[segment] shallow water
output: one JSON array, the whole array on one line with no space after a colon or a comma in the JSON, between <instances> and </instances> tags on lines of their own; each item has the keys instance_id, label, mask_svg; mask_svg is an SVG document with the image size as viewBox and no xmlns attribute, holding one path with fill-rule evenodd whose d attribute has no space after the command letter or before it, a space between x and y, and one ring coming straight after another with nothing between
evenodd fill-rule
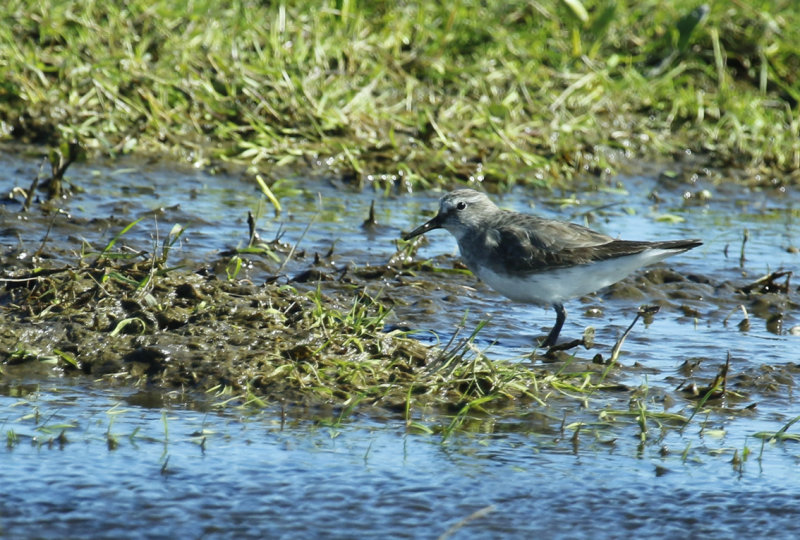
<instances>
[{"instance_id":1,"label":"shallow water","mask_svg":"<svg viewBox=\"0 0 800 540\"><path fill-rule=\"evenodd\" d=\"M797 193L753 190L707 181L664 183L653 176L620 177L621 189L583 192L577 205L571 192L534 199L522 189L494 199L503 206L581 222L615 236L644 239L700 237L706 244L665 263L683 275L702 276L712 284L680 282L649 287L641 298L617 290L570 302L563 337L578 337L589 324L597 329L597 350L605 356L642 304L661 299L665 305L650 325L638 323L624 344L616 380L648 391L648 406L691 413L690 400L670 405L665 397L688 380L708 383L731 354L731 384L740 396L710 418L695 419L683 432L651 426L646 442L629 422L613 428L593 421L575 402L545 413L530 405L449 437L412 433L394 415L362 410L336 426L337 412L219 409L205 399L155 398L137 390L9 368L0 378L0 427L10 440L1 453L0 531L10 537L51 536L258 536L291 538L388 536L433 538L452 530L454 538L630 536L795 536L800 447L794 442L762 443L755 433L777 431L800 413L793 391L799 379L794 285L785 297L751 314L750 330L740 331L741 303L753 310L752 300L731 291L773 270L794 268L798 262ZM433 214L439 194L385 195L369 188L358 193L320 179L295 179L299 193L280 198L285 210L276 218L255 186L235 177L133 162L112 167L79 164L68 175L84 191L59 204L63 212L20 214L18 199L0 204L0 247L22 259L37 251L54 219L47 241L75 252L63 262L72 264L82 249L101 249L125 224L146 217L121 240L133 249L148 249L178 222L188 229L169 260L219 261L223 250L247 244L246 214L262 208L258 231L266 241L277 236L289 246L298 245L294 260L282 270L287 279L308 267L315 254L333 251L330 266L385 264L397 249L396 238ZM385 294L408 293L408 306L396 308L387 325L423 329L417 336L427 342L447 342L463 317L467 335L482 318L491 320L475 342L493 358L522 359L555 318L551 310L509 303L468 276L440 274L442 288L428 293L409 286ZM30 184L39 162L0 154L0 193ZM431 232L417 255L451 268L457 245L445 231ZM280 264L258 259L238 276L261 284ZM628 409L628 396L591 396L595 408ZM562 417L587 423L578 441L561 432ZM361 228L374 200L378 227ZM766 325L769 314L782 312L782 328ZM691 376L680 370L685 361L699 364ZM742 465L731 461L747 448L752 452ZM749 235L742 264L739 255L745 228ZM447 425L449 419L425 418L429 423ZM588 308L598 308L600 317L588 316ZM109 429L118 445L109 448ZM712 197L696 201L703 189Z\"/></svg>"},{"instance_id":2,"label":"shallow water","mask_svg":"<svg viewBox=\"0 0 800 540\"><path fill-rule=\"evenodd\" d=\"M658 445L637 450L635 437L621 437L613 443L575 445L568 439L532 432L458 434L443 444L438 436L407 434L401 421L358 416L336 427L289 414L282 427L278 410L248 414L201 412L174 405L159 409L128 405L134 391L103 388L81 381L62 380L49 382L23 397L10 397L11 387L0 398L0 425L15 432L18 442L2 450L4 467L0 503L0 522L7 537L54 536L151 537L183 536L309 538L395 537L436 538L466 520L453 538L545 537L584 538L631 535L731 538L746 535L787 537L800 529L795 519L800 490L794 480L800 455L796 444L761 444L749 440L754 453L740 470L730 463L734 448L744 448L739 436L698 435L696 431L663 443L675 451L663 455ZM695 447L687 460L680 455L689 440ZM65 429L67 443L47 443ZM109 431L119 442L115 449L108 446Z\"/></svg>"}]
</instances>

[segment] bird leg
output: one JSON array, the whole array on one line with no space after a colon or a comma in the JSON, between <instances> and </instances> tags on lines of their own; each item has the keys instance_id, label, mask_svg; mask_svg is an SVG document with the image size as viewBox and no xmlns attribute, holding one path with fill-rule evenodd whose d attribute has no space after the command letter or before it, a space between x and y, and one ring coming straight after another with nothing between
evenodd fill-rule
<instances>
[{"instance_id":1,"label":"bird leg","mask_svg":"<svg viewBox=\"0 0 800 540\"><path fill-rule=\"evenodd\" d=\"M557 317L556 322L547 337L542 343L541 346L546 347L551 347L555 345L566 318L566 310L562 304L553 304Z\"/></svg>"}]
</instances>

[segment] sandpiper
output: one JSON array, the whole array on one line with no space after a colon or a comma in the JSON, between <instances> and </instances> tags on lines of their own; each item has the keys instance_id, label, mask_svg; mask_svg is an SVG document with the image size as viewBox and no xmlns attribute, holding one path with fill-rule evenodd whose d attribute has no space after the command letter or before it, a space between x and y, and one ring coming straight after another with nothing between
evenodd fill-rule
<instances>
[{"instance_id":1,"label":"sandpiper","mask_svg":"<svg viewBox=\"0 0 800 540\"><path fill-rule=\"evenodd\" d=\"M569 299L585 295L620 281L639 268L700 246L703 242L697 239L647 242L616 239L580 225L500 209L484 194L471 189L459 189L442 196L438 215L403 237L406 241L436 228L445 228L456 238L463 261L476 276L505 297L518 302L552 306L556 312L556 323L540 346L549 347L555 345L566 317L563 303Z\"/></svg>"}]
</instances>

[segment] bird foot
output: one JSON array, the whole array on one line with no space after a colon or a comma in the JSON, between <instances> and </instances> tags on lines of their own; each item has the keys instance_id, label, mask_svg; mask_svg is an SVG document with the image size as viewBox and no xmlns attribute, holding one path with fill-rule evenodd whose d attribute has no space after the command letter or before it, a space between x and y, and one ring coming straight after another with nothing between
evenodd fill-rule
<instances>
[{"instance_id":1,"label":"bird foot","mask_svg":"<svg viewBox=\"0 0 800 540\"><path fill-rule=\"evenodd\" d=\"M549 345L546 339L538 344L537 349L542 348L547 350L542 356L546 358L555 358L556 353L572 349L582 345L586 346L586 341L582 338L580 339L576 339L558 344ZM536 356L536 351L535 349L531 356L532 358Z\"/></svg>"},{"instance_id":2,"label":"bird foot","mask_svg":"<svg viewBox=\"0 0 800 540\"><path fill-rule=\"evenodd\" d=\"M585 340L582 338L576 339L566 342L559 344L555 344L549 347L547 353L548 355L555 352L563 351L571 349L582 345L586 346Z\"/></svg>"}]
</instances>

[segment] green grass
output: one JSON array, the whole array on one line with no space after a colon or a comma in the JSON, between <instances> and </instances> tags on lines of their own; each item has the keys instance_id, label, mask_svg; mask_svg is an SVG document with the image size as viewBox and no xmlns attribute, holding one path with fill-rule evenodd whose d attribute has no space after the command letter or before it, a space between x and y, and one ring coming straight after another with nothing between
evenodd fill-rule
<instances>
[{"instance_id":1,"label":"green grass","mask_svg":"<svg viewBox=\"0 0 800 540\"><path fill-rule=\"evenodd\" d=\"M456 434L541 429L531 415L546 417L551 425L564 415L559 437L578 444L608 445L624 430L644 444L658 444L666 430L682 435L684 428L702 426L701 433L712 434L717 419L747 413L720 399L738 397L725 384L729 361L696 397L677 394L678 407L651 393L646 380L640 388L631 388L622 383L634 373L617 364L611 351L607 364L597 364L579 351L540 363L523 358L492 360L493 350L475 344L485 322L457 331L443 347L427 347L400 330L388 331L384 325L393 306L391 294L381 295L388 282L384 276L342 286L320 280L319 285L231 282L226 276L168 268L169 251L182 230L176 227L160 242L154 242L134 261L117 255L129 251L135 242L121 242L134 227L144 227L143 222L133 222L107 234L112 240L87 247L74 264L48 270L43 268L7 270L0 278L16 285L3 292L4 333L0 347L0 363L18 374L21 369L58 375L81 374L119 384L168 390L187 396L206 394L202 401L224 410L237 409L245 413L280 407L284 419L286 407L302 411L336 434L338 428L360 416L374 411L403 420L408 431L436 436L445 444ZM42 414L35 402L19 419L34 424L43 444L66 444L75 439L76 424L54 420L53 413ZM109 409L108 424L102 436L110 451L136 438L114 431L114 419L127 409ZM0 420L9 449L34 436ZM789 430L799 416L775 433L760 432L752 436L778 442L798 439ZM392 267L396 278L409 278L418 265L411 263ZM165 450L162 461L167 468L168 416L162 415ZM25 397L13 387L4 390L10 396ZM30 333L31 324L49 331ZM622 346L629 327L612 350Z\"/></svg>"},{"instance_id":2,"label":"green grass","mask_svg":"<svg viewBox=\"0 0 800 540\"><path fill-rule=\"evenodd\" d=\"M798 119L800 42L793 37L800 22L800 8L793 1L714 2L705 20L695 16L696 1L481 2L466 0L451 3L329 2L313 6L295 2L271 5L253 1L136 1L124 3L9 0L0 7L0 60L5 76L0 85L0 116L4 138L53 145L75 139L88 151L112 155L123 153L176 154L193 163L207 166L221 160L250 165L255 174L283 166L328 169L362 184L399 184L412 188L481 180L501 188L520 182L545 186L586 171L599 175L631 159L697 155L702 166L741 167L764 176L800 169L800 123Z\"/></svg>"},{"instance_id":3,"label":"green grass","mask_svg":"<svg viewBox=\"0 0 800 540\"><path fill-rule=\"evenodd\" d=\"M377 408L401 414L409 430L442 434L443 440L497 414L502 415L524 403L548 408L558 403L587 404L613 385L611 369L575 360L560 367L534 367L528 362L492 359L474 343L485 322L460 337L458 331L443 348L427 347L400 330L387 331L384 324L394 304L381 296L384 279L338 287L321 281L304 289L287 284L270 283L258 286L203 273L168 268L169 249L183 229L176 228L160 243L154 242L134 260L117 256L130 250L121 242L140 221L135 221L110 234L111 241L86 248L74 264L59 267L56 271L21 269L1 276L18 285L4 292L4 340L0 347L0 363L45 368L56 373L73 373L130 384L205 392L221 407L263 408L280 404L317 407L324 404L342 409L329 422L334 428L347 420L355 410ZM110 411L106 440L110 449L117 448L121 437L113 431L113 415ZM30 333L31 322L47 326L48 332ZM395 267L396 276L409 275L411 270ZM47 426L55 434L70 426ZM7 445L17 444L15 436L8 435ZM438 419L430 424L431 413Z\"/></svg>"}]
</instances>

